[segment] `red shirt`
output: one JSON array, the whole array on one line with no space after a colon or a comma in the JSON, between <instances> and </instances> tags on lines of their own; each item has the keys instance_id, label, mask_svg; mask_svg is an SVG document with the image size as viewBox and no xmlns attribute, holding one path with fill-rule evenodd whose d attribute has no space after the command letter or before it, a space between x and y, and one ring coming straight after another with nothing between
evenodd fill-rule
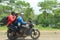
<instances>
[{"instance_id":1,"label":"red shirt","mask_svg":"<svg viewBox=\"0 0 60 40\"><path fill-rule=\"evenodd\" d=\"M16 18L16 16L10 15L9 14L8 19L7 26L9 26Z\"/></svg>"}]
</instances>

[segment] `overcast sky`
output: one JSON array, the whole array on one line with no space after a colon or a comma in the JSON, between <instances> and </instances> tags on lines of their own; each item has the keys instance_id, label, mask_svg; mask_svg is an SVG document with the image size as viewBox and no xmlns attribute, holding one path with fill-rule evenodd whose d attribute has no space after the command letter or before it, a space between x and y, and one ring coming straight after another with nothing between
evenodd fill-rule
<instances>
[{"instance_id":1,"label":"overcast sky","mask_svg":"<svg viewBox=\"0 0 60 40\"><path fill-rule=\"evenodd\" d=\"M42 13L38 11L40 10L39 9L37 5L39 1L40 2L45 1L43 0L25 0L25 1L30 3L31 7L33 7L35 15L36 14ZM60 2L60 0L57 1Z\"/></svg>"}]
</instances>

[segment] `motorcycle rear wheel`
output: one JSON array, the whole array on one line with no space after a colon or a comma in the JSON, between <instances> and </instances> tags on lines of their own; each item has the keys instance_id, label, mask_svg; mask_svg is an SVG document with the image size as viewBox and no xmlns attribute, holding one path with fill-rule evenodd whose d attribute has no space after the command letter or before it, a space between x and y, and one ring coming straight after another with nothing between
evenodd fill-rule
<instances>
[{"instance_id":1,"label":"motorcycle rear wheel","mask_svg":"<svg viewBox=\"0 0 60 40\"><path fill-rule=\"evenodd\" d=\"M11 36L11 33L9 29L7 32L7 36L9 40L16 40L18 38L15 36Z\"/></svg>"}]
</instances>

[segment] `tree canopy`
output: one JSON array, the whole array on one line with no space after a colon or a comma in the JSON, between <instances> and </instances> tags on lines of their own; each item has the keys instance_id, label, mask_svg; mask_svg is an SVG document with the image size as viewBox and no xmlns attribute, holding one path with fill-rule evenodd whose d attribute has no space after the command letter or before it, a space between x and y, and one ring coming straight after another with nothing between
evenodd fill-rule
<instances>
[{"instance_id":1,"label":"tree canopy","mask_svg":"<svg viewBox=\"0 0 60 40\"><path fill-rule=\"evenodd\" d=\"M30 17L34 22L35 24L40 25L44 27L51 27L60 28L60 3L57 2L57 0L44 0L43 2L39 2L37 6L42 8L38 10L41 12L42 12L42 14L36 15L34 14L34 10L33 9L30 5L30 3L24 1L18 0L0 0L0 3L3 3L3 4L0 4L0 20L5 16L7 16L11 11L18 12L19 16L21 12L22 14L22 11L25 15L24 14L24 19L25 21L29 19ZM9 1L7 2L4 3L4 1ZM2 5L5 4L7 5Z\"/></svg>"}]
</instances>

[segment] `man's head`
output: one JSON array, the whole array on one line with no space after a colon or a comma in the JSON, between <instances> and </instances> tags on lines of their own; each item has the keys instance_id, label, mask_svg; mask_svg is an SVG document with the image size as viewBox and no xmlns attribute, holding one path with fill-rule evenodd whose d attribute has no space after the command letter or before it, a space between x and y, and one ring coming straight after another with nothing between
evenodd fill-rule
<instances>
[{"instance_id":1,"label":"man's head","mask_svg":"<svg viewBox=\"0 0 60 40\"><path fill-rule=\"evenodd\" d=\"M18 17L18 13L15 13L15 16Z\"/></svg>"},{"instance_id":2,"label":"man's head","mask_svg":"<svg viewBox=\"0 0 60 40\"><path fill-rule=\"evenodd\" d=\"M15 12L11 12L11 15L15 15Z\"/></svg>"},{"instance_id":3,"label":"man's head","mask_svg":"<svg viewBox=\"0 0 60 40\"><path fill-rule=\"evenodd\" d=\"M22 13L19 15L23 17L24 15L24 13Z\"/></svg>"}]
</instances>

